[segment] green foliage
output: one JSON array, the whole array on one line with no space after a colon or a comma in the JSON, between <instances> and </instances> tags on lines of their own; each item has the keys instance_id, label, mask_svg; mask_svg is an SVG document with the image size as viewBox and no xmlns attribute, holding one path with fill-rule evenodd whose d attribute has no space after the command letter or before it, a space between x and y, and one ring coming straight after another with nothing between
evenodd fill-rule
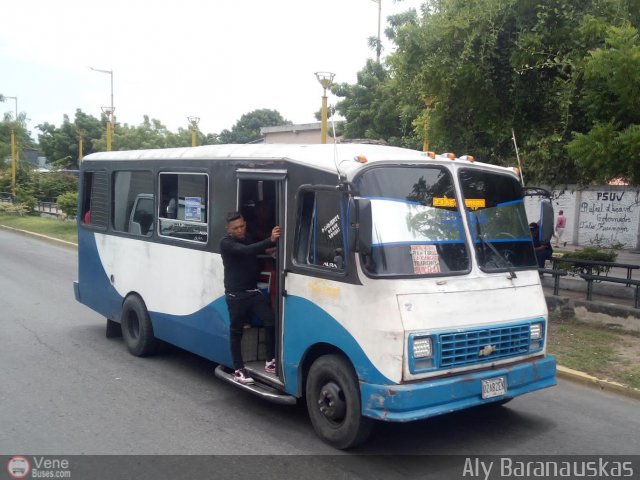
<instances>
[{"instance_id":1,"label":"green foliage","mask_svg":"<svg viewBox=\"0 0 640 480\"><path fill-rule=\"evenodd\" d=\"M22 204L4 203L0 203L0 215L7 215L24 216L30 213L27 205Z\"/></svg>"},{"instance_id":2,"label":"green foliage","mask_svg":"<svg viewBox=\"0 0 640 480\"><path fill-rule=\"evenodd\" d=\"M47 122L36 127L42 132L38 136L40 149L50 164L63 169L78 169L79 143L81 135L83 139L82 155L84 156L99 150L95 144L105 131L106 119L100 120L77 109L72 123L68 116L64 114L62 126L58 127Z\"/></svg>"},{"instance_id":3,"label":"green foliage","mask_svg":"<svg viewBox=\"0 0 640 480\"><path fill-rule=\"evenodd\" d=\"M77 192L67 192L57 197L57 205L58 209L62 210L64 214L68 217L74 217L77 212L77 205L78 201Z\"/></svg>"},{"instance_id":4,"label":"green foliage","mask_svg":"<svg viewBox=\"0 0 640 480\"><path fill-rule=\"evenodd\" d=\"M60 195L67 192L73 192L77 191L78 185L78 181L76 176L70 173L62 172L33 172L33 182L36 197L42 200L49 200L57 198Z\"/></svg>"},{"instance_id":5,"label":"green foliage","mask_svg":"<svg viewBox=\"0 0 640 480\"><path fill-rule=\"evenodd\" d=\"M358 84L350 85L345 83L333 86L332 91L336 95L345 99L337 103L337 111L347 119L344 128L344 136L349 139L357 138L364 139L385 140L392 145L405 146L416 148L420 143L413 131L411 125L411 115L405 111L399 101L399 92L395 82L391 81L389 74L381 65L372 60L368 60L364 69L358 72Z\"/></svg>"},{"instance_id":6,"label":"green foliage","mask_svg":"<svg viewBox=\"0 0 640 480\"><path fill-rule=\"evenodd\" d=\"M513 166L516 161L511 131L515 131L527 181L551 184L592 181L619 175L638 181L638 155L637 118L640 114L637 23L640 9L632 0L440 0L424 4L419 17L413 12L391 17L385 34L398 45L383 67L369 60L353 85L344 84L334 87L334 94L344 98L337 107L346 120L345 132L348 137L382 138L393 144L417 147L424 144L432 150L474 154L480 161ZM605 147L599 143L610 139L615 145L610 157L597 160L609 166L604 171L590 159ZM613 133L606 137L602 128L610 123ZM611 158L619 159L627 155L625 162L610 162ZM575 139L577 144L566 148Z\"/></svg>"},{"instance_id":7,"label":"green foliage","mask_svg":"<svg viewBox=\"0 0 640 480\"><path fill-rule=\"evenodd\" d=\"M563 257L580 260L598 261L607 262L615 262L617 258L617 253L612 250L604 250L597 247L586 247L564 255ZM610 267L604 266L590 266L565 262L558 262L558 268L578 274L583 273L588 273L590 268L593 275L608 274Z\"/></svg>"},{"instance_id":8,"label":"green foliage","mask_svg":"<svg viewBox=\"0 0 640 480\"><path fill-rule=\"evenodd\" d=\"M589 178L599 182L605 183L616 177L622 177L635 184L640 183L640 38L637 29L629 25L621 27L609 26L605 29L605 45L601 48L593 50L584 62L584 91L581 102L587 118L592 124L587 132L576 132L574 138L566 147L570 156Z\"/></svg>"},{"instance_id":9,"label":"green foliage","mask_svg":"<svg viewBox=\"0 0 640 480\"><path fill-rule=\"evenodd\" d=\"M220 142L224 144L233 144L231 143L243 144L258 140L262 137L259 130L263 127L290 125L290 121L284 119L278 111L267 109L258 109L241 116L240 120L229 130L225 129L220 133L219 138Z\"/></svg>"},{"instance_id":10,"label":"green foliage","mask_svg":"<svg viewBox=\"0 0 640 480\"><path fill-rule=\"evenodd\" d=\"M6 113L0 123L0 172L11 171L11 166L10 159L6 164L3 160L11 158L11 131L14 131L16 146L18 158L23 158L22 151L25 148L35 148L36 146L30 136L29 131L25 128L27 119L25 113L19 113L17 122L11 113Z\"/></svg>"}]
</instances>

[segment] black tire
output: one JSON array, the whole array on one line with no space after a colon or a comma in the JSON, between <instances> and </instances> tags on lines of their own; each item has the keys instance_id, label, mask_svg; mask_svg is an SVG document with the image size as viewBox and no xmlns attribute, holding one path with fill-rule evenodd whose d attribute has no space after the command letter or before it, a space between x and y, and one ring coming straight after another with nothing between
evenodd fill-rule
<instances>
[{"instance_id":1,"label":"black tire","mask_svg":"<svg viewBox=\"0 0 640 480\"><path fill-rule=\"evenodd\" d=\"M306 384L306 398L307 408L311 422L317 434L327 443L338 449L344 449L357 446L365 441L371 433L374 423L372 419L362 416L360 393L356 373L351 364L341 355L332 354L320 357L312 365L309 371Z\"/></svg>"},{"instance_id":2,"label":"black tire","mask_svg":"<svg viewBox=\"0 0 640 480\"><path fill-rule=\"evenodd\" d=\"M154 335L153 330L145 304L139 296L135 295L129 295L124 301L123 306L121 322L124 341L130 353L136 356L145 356L153 354L157 350L158 342Z\"/></svg>"}]
</instances>

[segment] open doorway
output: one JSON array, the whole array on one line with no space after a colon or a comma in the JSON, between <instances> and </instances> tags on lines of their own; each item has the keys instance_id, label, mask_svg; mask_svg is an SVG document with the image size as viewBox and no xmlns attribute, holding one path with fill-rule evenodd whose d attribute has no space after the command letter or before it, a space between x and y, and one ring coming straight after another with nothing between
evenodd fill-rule
<instances>
[{"instance_id":1,"label":"open doorway","mask_svg":"<svg viewBox=\"0 0 640 480\"><path fill-rule=\"evenodd\" d=\"M253 243L270 237L273 227L279 223L280 198L279 191L280 180L258 179L254 178L240 178L238 182L238 201L237 208L247 223L247 234ZM278 246L268 250L258 256L260 267L258 288L268 299L275 316L275 348L277 364L280 365L281 310L279 276L277 272L281 271L282 240ZM266 349L264 343L265 335L258 319L253 319L244 331L242 345L242 353L246 365L249 370L263 371L266 358ZM284 226L282 225L281 239L284 239Z\"/></svg>"}]
</instances>

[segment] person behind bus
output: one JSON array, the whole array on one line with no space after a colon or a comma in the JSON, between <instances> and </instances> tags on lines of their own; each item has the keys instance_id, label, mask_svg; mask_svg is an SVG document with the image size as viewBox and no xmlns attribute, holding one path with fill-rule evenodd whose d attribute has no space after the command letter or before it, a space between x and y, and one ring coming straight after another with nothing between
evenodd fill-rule
<instances>
[{"instance_id":1,"label":"person behind bus","mask_svg":"<svg viewBox=\"0 0 640 480\"><path fill-rule=\"evenodd\" d=\"M558 248L563 241L563 236L566 225L567 218L564 214L563 210L560 210L558 216L556 220L555 228L555 232L554 236L556 240L554 245ZM564 242L564 246L566 246L566 242Z\"/></svg>"},{"instance_id":2,"label":"person behind bus","mask_svg":"<svg viewBox=\"0 0 640 480\"><path fill-rule=\"evenodd\" d=\"M251 384L255 381L249 376L245 368L241 350L241 345L244 325L248 323L251 315L257 316L264 325L266 333L265 337L267 360L265 364L265 371L272 374L276 372L274 333L275 318L266 298L258 290L257 285L260 269L260 265L257 256L269 248L275 246L280 234L280 226L274 226L269 237L260 241L254 242L252 237L247 235L245 218L238 212L231 212L227 214L226 223L227 234L220 240L220 249L223 261L225 296L230 318L230 347L234 371L234 379L238 382L244 384Z\"/></svg>"},{"instance_id":3,"label":"person behind bus","mask_svg":"<svg viewBox=\"0 0 640 480\"><path fill-rule=\"evenodd\" d=\"M544 268L546 260L552 257L553 250L551 244L548 242L541 242L539 238L539 224L533 221L530 225L530 230L534 246L534 250L536 255L537 263L539 268Z\"/></svg>"}]
</instances>

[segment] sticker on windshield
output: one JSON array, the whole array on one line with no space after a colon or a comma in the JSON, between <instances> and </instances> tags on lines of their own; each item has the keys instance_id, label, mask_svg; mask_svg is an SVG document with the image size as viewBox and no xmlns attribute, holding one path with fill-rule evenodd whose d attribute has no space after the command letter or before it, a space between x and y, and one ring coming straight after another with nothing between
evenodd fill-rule
<instances>
[{"instance_id":1,"label":"sticker on windshield","mask_svg":"<svg viewBox=\"0 0 640 480\"><path fill-rule=\"evenodd\" d=\"M471 210L475 210L479 208L485 208L486 204L486 203L485 199L465 199L465 206Z\"/></svg>"},{"instance_id":2,"label":"sticker on windshield","mask_svg":"<svg viewBox=\"0 0 640 480\"><path fill-rule=\"evenodd\" d=\"M433 206L436 207L455 208L457 204L455 198L450 198L445 196L443 197L433 197ZM486 204L485 199L465 199L465 206L471 210L475 210L479 208L485 208Z\"/></svg>"},{"instance_id":3,"label":"sticker on windshield","mask_svg":"<svg viewBox=\"0 0 640 480\"><path fill-rule=\"evenodd\" d=\"M411 245L411 251L414 273L417 274L427 274L440 273L439 257L435 245Z\"/></svg>"},{"instance_id":4,"label":"sticker on windshield","mask_svg":"<svg viewBox=\"0 0 640 480\"><path fill-rule=\"evenodd\" d=\"M445 196L443 197L434 197L433 200L433 206L436 207L450 207L455 208L456 206L456 202L455 198L449 198Z\"/></svg>"}]
</instances>

